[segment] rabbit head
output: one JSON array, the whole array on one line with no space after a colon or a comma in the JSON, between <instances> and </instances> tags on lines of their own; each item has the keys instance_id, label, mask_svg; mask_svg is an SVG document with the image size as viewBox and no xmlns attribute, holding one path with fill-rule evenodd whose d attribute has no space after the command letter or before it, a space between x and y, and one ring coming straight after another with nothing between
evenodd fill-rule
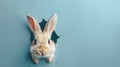
<instances>
[{"instance_id":1,"label":"rabbit head","mask_svg":"<svg viewBox=\"0 0 120 67\"><path fill-rule=\"evenodd\" d=\"M54 30L56 26L57 16L55 13L48 21L45 26L44 30L42 30L37 20L33 17L31 15L27 15L28 24L31 31L33 32L34 36L34 41L33 39L32 44L30 50L30 51L32 54L33 55L37 57L46 57L50 55L52 51L52 48L50 47L51 35Z\"/></svg>"}]
</instances>

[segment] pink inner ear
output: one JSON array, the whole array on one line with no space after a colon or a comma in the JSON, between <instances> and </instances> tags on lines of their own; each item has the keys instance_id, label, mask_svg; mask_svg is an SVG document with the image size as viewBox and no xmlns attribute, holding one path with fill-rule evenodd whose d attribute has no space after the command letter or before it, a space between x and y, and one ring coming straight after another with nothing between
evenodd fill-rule
<instances>
[{"instance_id":1,"label":"pink inner ear","mask_svg":"<svg viewBox=\"0 0 120 67\"><path fill-rule=\"evenodd\" d=\"M55 28L55 21L53 19L50 24L50 29L48 30L52 33Z\"/></svg>"},{"instance_id":2,"label":"pink inner ear","mask_svg":"<svg viewBox=\"0 0 120 67\"><path fill-rule=\"evenodd\" d=\"M34 31L35 29L35 27L34 22L30 22L31 27Z\"/></svg>"},{"instance_id":3,"label":"pink inner ear","mask_svg":"<svg viewBox=\"0 0 120 67\"><path fill-rule=\"evenodd\" d=\"M27 16L29 24L31 28L31 29L35 30L35 26L33 18L29 16Z\"/></svg>"}]
</instances>

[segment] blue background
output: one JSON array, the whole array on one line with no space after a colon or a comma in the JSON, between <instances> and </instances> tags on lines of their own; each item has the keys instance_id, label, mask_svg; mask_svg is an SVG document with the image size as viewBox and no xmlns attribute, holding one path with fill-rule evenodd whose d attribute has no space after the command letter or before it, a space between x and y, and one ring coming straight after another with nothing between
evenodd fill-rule
<instances>
[{"instance_id":1,"label":"blue background","mask_svg":"<svg viewBox=\"0 0 120 67\"><path fill-rule=\"evenodd\" d=\"M120 0L0 0L0 67L120 67ZM58 21L56 31L59 35L62 35L59 40L58 40L56 53L54 61L51 63L47 63L43 60L38 64L37 65L32 62L30 56L29 58L30 38L30 33L28 29L26 15L28 13L34 16L40 23L44 17L47 21L54 13L58 13Z\"/></svg>"}]
</instances>

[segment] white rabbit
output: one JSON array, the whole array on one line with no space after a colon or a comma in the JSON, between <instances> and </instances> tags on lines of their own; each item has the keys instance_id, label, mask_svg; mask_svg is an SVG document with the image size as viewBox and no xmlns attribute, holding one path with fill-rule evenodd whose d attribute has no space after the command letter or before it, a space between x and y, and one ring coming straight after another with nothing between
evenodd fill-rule
<instances>
[{"instance_id":1,"label":"white rabbit","mask_svg":"<svg viewBox=\"0 0 120 67\"><path fill-rule=\"evenodd\" d=\"M34 40L32 42L30 49L31 54L32 58L33 61L37 64L39 62L40 58L44 58L48 60L48 62L52 62L54 57L55 50L56 48L55 49L55 45L54 41L51 40L51 35L54 30L56 26L57 20L57 14L54 14L48 21L45 26L44 30L42 31L40 26L38 22L35 18L28 14L27 17L29 27L32 32L33 32L34 36Z\"/></svg>"}]
</instances>

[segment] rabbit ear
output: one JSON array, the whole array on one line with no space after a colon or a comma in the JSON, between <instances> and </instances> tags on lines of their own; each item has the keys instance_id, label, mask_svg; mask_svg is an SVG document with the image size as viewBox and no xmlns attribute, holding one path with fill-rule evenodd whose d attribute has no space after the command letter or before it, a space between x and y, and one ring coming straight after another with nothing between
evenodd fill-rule
<instances>
[{"instance_id":1,"label":"rabbit ear","mask_svg":"<svg viewBox=\"0 0 120 67\"><path fill-rule=\"evenodd\" d=\"M51 34L54 30L56 26L57 20L57 14L54 14L48 21L45 26L44 31L45 32L49 33L51 36Z\"/></svg>"},{"instance_id":2,"label":"rabbit ear","mask_svg":"<svg viewBox=\"0 0 120 67\"><path fill-rule=\"evenodd\" d=\"M38 21L35 20L35 18L28 14L27 17L28 22L30 30L34 33L41 32L42 32L42 31L38 22Z\"/></svg>"}]
</instances>

